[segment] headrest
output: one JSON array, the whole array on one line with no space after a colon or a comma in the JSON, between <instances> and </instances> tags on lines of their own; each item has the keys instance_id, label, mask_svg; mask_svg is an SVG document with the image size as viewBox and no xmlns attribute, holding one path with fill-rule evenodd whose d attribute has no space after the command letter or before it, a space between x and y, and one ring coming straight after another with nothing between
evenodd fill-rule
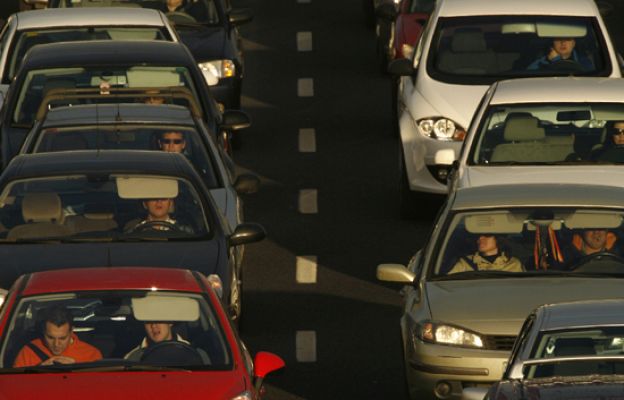
<instances>
[{"instance_id":1,"label":"headrest","mask_svg":"<svg viewBox=\"0 0 624 400\"><path fill-rule=\"evenodd\" d=\"M454 52L468 53L485 52L487 48L483 33L479 30L465 30L461 31L456 31L452 38L451 49Z\"/></svg>"},{"instance_id":2,"label":"headrest","mask_svg":"<svg viewBox=\"0 0 624 400\"><path fill-rule=\"evenodd\" d=\"M574 356L591 355L596 354L594 342L591 338L558 338L555 343L555 356Z\"/></svg>"},{"instance_id":3,"label":"headrest","mask_svg":"<svg viewBox=\"0 0 624 400\"><path fill-rule=\"evenodd\" d=\"M22 200L22 214L24 221L28 223L37 222L54 222L58 223L62 222L62 207L60 197L54 193L27 193Z\"/></svg>"},{"instance_id":4,"label":"headrest","mask_svg":"<svg viewBox=\"0 0 624 400\"><path fill-rule=\"evenodd\" d=\"M545 129L538 126L539 120L532 116L516 116L516 117L508 119L505 124L504 131L504 139L507 141L531 141L540 140L545 138Z\"/></svg>"},{"instance_id":5,"label":"headrest","mask_svg":"<svg viewBox=\"0 0 624 400\"><path fill-rule=\"evenodd\" d=\"M107 205L101 204L93 204L89 203L85 205L83 214L85 218L93 220L108 220L114 218L114 212L113 207Z\"/></svg>"}]
</instances>

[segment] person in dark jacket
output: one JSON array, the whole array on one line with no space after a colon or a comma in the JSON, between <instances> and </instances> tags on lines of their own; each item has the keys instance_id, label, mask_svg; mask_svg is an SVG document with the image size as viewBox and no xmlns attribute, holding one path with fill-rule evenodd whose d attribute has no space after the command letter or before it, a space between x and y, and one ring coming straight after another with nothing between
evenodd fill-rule
<instances>
[{"instance_id":1,"label":"person in dark jacket","mask_svg":"<svg viewBox=\"0 0 624 400\"><path fill-rule=\"evenodd\" d=\"M532 63L526 68L529 70L536 70L553 68L555 64L566 61L576 63L585 71L590 71L594 69L594 66L590 59L575 49L576 45L576 40L573 38L555 38L546 55L539 58Z\"/></svg>"}]
</instances>

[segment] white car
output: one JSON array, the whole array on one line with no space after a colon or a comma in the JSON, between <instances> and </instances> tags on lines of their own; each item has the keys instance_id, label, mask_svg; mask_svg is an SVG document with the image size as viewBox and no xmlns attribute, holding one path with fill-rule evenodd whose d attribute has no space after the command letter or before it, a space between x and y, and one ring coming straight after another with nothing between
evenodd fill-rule
<instances>
[{"instance_id":1,"label":"white car","mask_svg":"<svg viewBox=\"0 0 624 400\"><path fill-rule=\"evenodd\" d=\"M620 137L620 130L624 131L624 79L559 77L553 78L514 79L494 83L484 97L470 127L460 158L453 168L449 182L451 190L461 187L501 184L540 182L546 183L613 184L617 173L624 179L624 136ZM438 157L439 162L452 161L453 150L442 150Z\"/></svg>"},{"instance_id":2,"label":"white car","mask_svg":"<svg viewBox=\"0 0 624 400\"><path fill-rule=\"evenodd\" d=\"M0 35L1 52L0 57L0 92L3 98L13 78L16 74L27 51L34 45L58 42L96 40L158 40L179 42L178 36L166 17L162 12L155 10L135 8L124 8L122 12L112 8L93 8L57 9L48 9L15 13L10 16Z\"/></svg>"},{"instance_id":3,"label":"white car","mask_svg":"<svg viewBox=\"0 0 624 400\"><path fill-rule=\"evenodd\" d=\"M575 75L584 76L621 77L618 57L594 0L527 0L520 4L514 0L446 0L438 3L415 50L413 59L394 60L389 67L389 72L399 77L397 102L398 126L400 135L401 211L404 216L411 216L418 211L416 202L424 193L445 194L448 166L436 162L435 156L441 149L451 149L458 155L471 119L478 104L489 86L498 80L522 77ZM549 59L554 42L563 38L568 39L568 44L563 46L562 55Z\"/></svg>"}]
</instances>

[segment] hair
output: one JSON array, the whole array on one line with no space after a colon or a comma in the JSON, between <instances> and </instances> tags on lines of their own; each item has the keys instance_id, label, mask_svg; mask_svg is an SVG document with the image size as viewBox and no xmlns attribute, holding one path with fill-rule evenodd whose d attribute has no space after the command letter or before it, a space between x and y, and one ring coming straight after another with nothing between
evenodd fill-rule
<instances>
[{"instance_id":1,"label":"hair","mask_svg":"<svg viewBox=\"0 0 624 400\"><path fill-rule=\"evenodd\" d=\"M48 322L58 327L69 324L70 328L73 327L73 318L72 314L66 307L57 305L49 308L44 311L44 322ZM44 331L45 329L45 323L44 325Z\"/></svg>"}]
</instances>

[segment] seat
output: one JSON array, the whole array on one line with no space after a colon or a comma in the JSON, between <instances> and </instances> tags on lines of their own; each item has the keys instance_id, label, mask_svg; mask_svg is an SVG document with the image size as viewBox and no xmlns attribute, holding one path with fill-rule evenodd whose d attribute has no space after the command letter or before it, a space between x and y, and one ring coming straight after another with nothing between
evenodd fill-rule
<instances>
[{"instance_id":1,"label":"seat","mask_svg":"<svg viewBox=\"0 0 624 400\"><path fill-rule=\"evenodd\" d=\"M539 120L533 116L519 115L506 121L503 133L503 138L506 143L499 144L494 149L491 159L492 162L525 162L536 161L536 154L540 154L543 152L542 147L544 146L545 132L544 128L538 126Z\"/></svg>"},{"instance_id":2,"label":"seat","mask_svg":"<svg viewBox=\"0 0 624 400\"><path fill-rule=\"evenodd\" d=\"M106 231L114 230L118 228L118 224L114 219L114 214L111 209L110 211L96 205L86 205L84 215L79 215L67 216L65 220L65 225L74 233Z\"/></svg>"},{"instance_id":3,"label":"seat","mask_svg":"<svg viewBox=\"0 0 624 400\"><path fill-rule=\"evenodd\" d=\"M53 136L50 145L49 149L54 152L58 151L62 151L81 150L88 149L88 145L87 141L83 135L79 133L75 133L60 133Z\"/></svg>"},{"instance_id":4,"label":"seat","mask_svg":"<svg viewBox=\"0 0 624 400\"><path fill-rule=\"evenodd\" d=\"M488 50L484 36L482 31L477 29L466 29L456 31L451 40L450 49L443 50L440 54L438 62L438 68L442 71L454 74L467 75L483 75L495 70L497 63L496 56L492 50Z\"/></svg>"},{"instance_id":5,"label":"seat","mask_svg":"<svg viewBox=\"0 0 624 400\"><path fill-rule=\"evenodd\" d=\"M555 343L554 356L559 357L587 356L596 355L596 350L594 345L594 341L590 338L558 338ZM553 376L574 376L595 374L599 372L599 363L595 362L567 362L553 365Z\"/></svg>"},{"instance_id":6,"label":"seat","mask_svg":"<svg viewBox=\"0 0 624 400\"><path fill-rule=\"evenodd\" d=\"M60 197L54 193L27 193L22 200L22 214L25 224L19 225L12 228L7 235L7 240L25 239L66 236L72 232L63 223L63 212Z\"/></svg>"}]
</instances>

